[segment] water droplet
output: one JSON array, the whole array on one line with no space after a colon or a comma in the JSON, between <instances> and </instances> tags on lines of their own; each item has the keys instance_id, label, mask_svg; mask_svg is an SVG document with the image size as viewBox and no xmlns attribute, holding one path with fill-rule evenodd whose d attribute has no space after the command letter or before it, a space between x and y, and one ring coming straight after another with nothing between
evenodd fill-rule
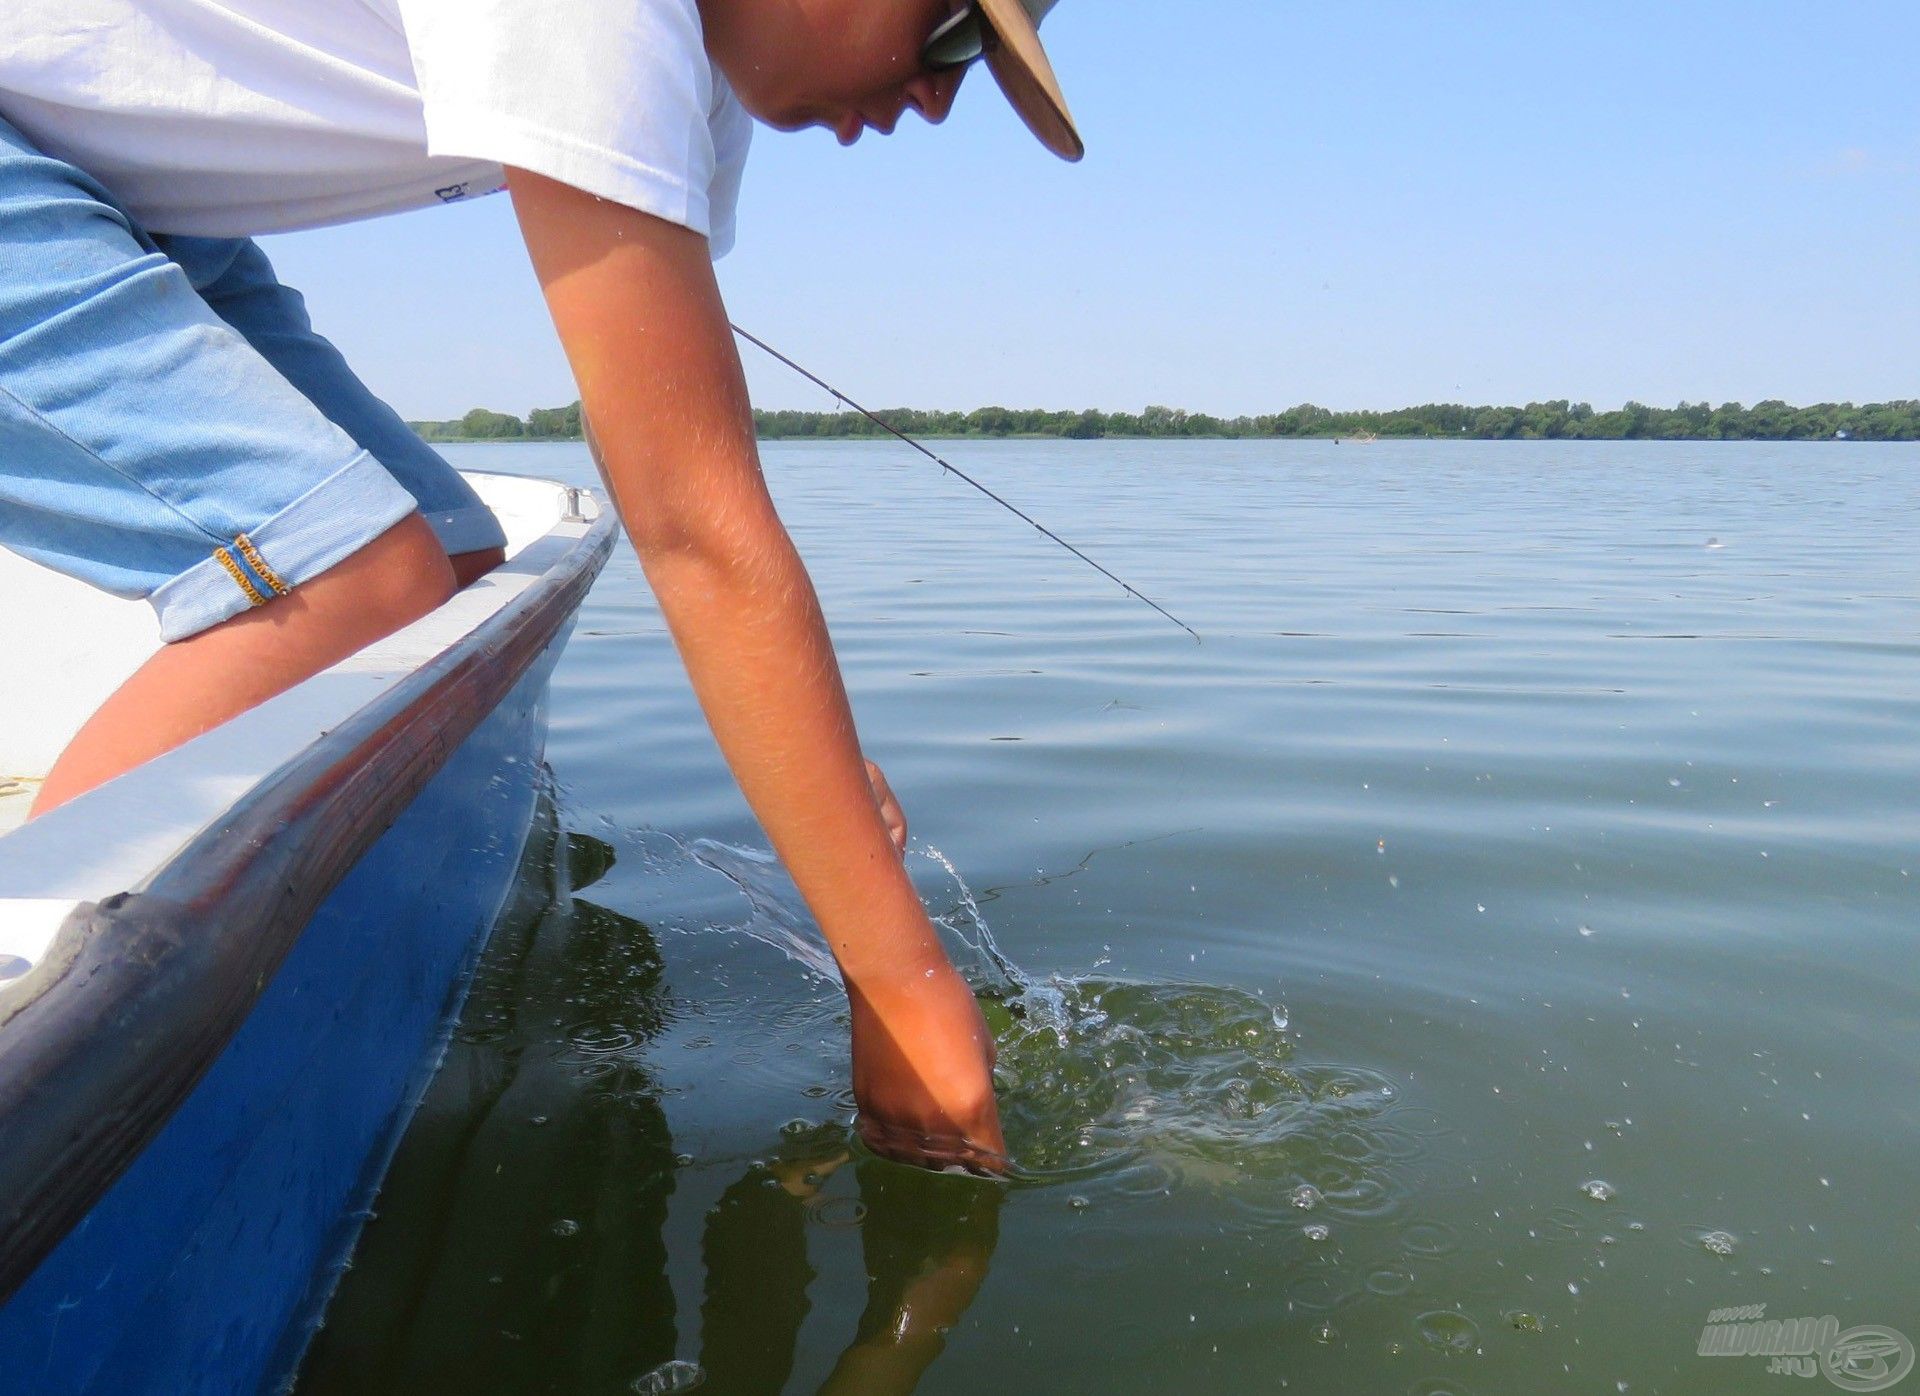
<instances>
[{"instance_id":1,"label":"water droplet","mask_svg":"<svg viewBox=\"0 0 1920 1396\"><path fill-rule=\"evenodd\" d=\"M1452 1253L1459 1245L1458 1232L1452 1227L1442 1222L1414 1222L1401 1233L1402 1244L1407 1251L1417 1256L1438 1257Z\"/></svg>"},{"instance_id":2,"label":"water droplet","mask_svg":"<svg viewBox=\"0 0 1920 1396\"><path fill-rule=\"evenodd\" d=\"M1728 1232L1717 1230L1710 1230L1699 1234L1698 1239L1702 1247L1711 1253L1724 1256L1733 1254L1737 1245L1736 1238Z\"/></svg>"},{"instance_id":3,"label":"water droplet","mask_svg":"<svg viewBox=\"0 0 1920 1396\"><path fill-rule=\"evenodd\" d=\"M1511 1310L1504 1315L1511 1327L1518 1331L1534 1334L1544 1333L1544 1320L1540 1315L1520 1310Z\"/></svg>"},{"instance_id":4,"label":"water droplet","mask_svg":"<svg viewBox=\"0 0 1920 1396\"><path fill-rule=\"evenodd\" d=\"M1578 929L1579 935L1583 937L1591 937L1594 933L1592 927L1582 924Z\"/></svg>"},{"instance_id":5,"label":"water droplet","mask_svg":"<svg viewBox=\"0 0 1920 1396\"><path fill-rule=\"evenodd\" d=\"M578 1234L581 1228L578 1221L568 1218L561 1218L551 1224L549 1230L556 1237L570 1237Z\"/></svg>"},{"instance_id":6,"label":"water droplet","mask_svg":"<svg viewBox=\"0 0 1920 1396\"><path fill-rule=\"evenodd\" d=\"M1076 1210L1084 1210L1091 1206L1090 1199L1082 1195L1071 1195L1068 1200L1070 1207Z\"/></svg>"},{"instance_id":7,"label":"water droplet","mask_svg":"<svg viewBox=\"0 0 1920 1396\"><path fill-rule=\"evenodd\" d=\"M1583 1194L1594 1201L1605 1202L1612 1200L1616 1194L1615 1188L1605 1180L1591 1179L1580 1184L1580 1189Z\"/></svg>"},{"instance_id":8,"label":"water droplet","mask_svg":"<svg viewBox=\"0 0 1920 1396\"><path fill-rule=\"evenodd\" d=\"M1373 1271L1368 1275L1364 1283L1367 1290L1372 1294L1383 1297L1394 1297L1405 1294L1414 1287L1415 1277L1406 1270L1389 1267Z\"/></svg>"},{"instance_id":9,"label":"water droplet","mask_svg":"<svg viewBox=\"0 0 1920 1396\"><path fill-rule=\"evenodd\" d=\"M1327 1241L1330 1237L1330 1228L1324 1224L1316 1223L1311 1223L1303 1226L1303 1234L1309 1241L1320 1242Z\"/></svg>"},{"instance_id":10,"label":"water droplet","mask_svg":"<svg viewBox=\"0 0 1920 1396\"><path fill-rule=\"evenodd\" d=\"M1471 1319L1456 1311L1442 1310L1423 1313L1416 1318L1415 1323L1421 1341L1429 1348L1449 1354L1463 1354L1471 1352L1478 1346L1479 1336L1477 1327Z\"/></svg>"}]
</instances>

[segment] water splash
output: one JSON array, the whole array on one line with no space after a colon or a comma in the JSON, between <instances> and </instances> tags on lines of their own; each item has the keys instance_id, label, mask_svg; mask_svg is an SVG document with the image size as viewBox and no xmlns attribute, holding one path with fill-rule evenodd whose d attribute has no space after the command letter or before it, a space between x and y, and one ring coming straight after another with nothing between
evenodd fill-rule
<instances>
[{"instance_id":1,"label":"water splash","mask_svg":"<svg viewBox=\"0 0 1920 1396\"><path fill-rule=\"evenodd\" d=\"M936 863L947 873L957 891L959 900L955 907L935 917L936 923L972 952L976 968L991 982L997 979L1002 990L1028 991L1031 987L1028 978L1011 959L1001 951L973 893L951 860L931 845L923 845L914 851Z\"/></svg>"},{"instance_id":2,"label":"water splash","mask_svg":"<svg viewBox=\"0 0 1920 1396\"><path fill-rule=\"evenodd\" d=\"M772 851L741 848L703 837L689 841L676 841L692 861L733 881L747 901L752 914L735 930L787 956L815 974L839 984L838 967L812 919L799 909L799 895Z\"/></svg>"},{"instance_id":3,"label":"water splash","mask_svg":"<svg viewBox=\"0 0 1920 1396\"><path fill-rule=\"evenodd\" d=\"M691 861L730 880L747 900L750 915L732 929L787 956L818 976L838 984L841 979L832 955L788 875L773 851L738 847L708 838L681 840L665 835ZM957 898L951 909L930 916L952 958L978 990L1018 996L1033 987L1018 966L1001 951L974 895L950 860L937 849L923 845L909 851L941 867L951 881Z\"/></svg>"},{"instance_id":4,"label":"water splash","mask_svg":"<svg viewBox=\"0 0 1920 1396\"><path fill-rule=\"evenodd\" d=\"M977 898L951 860L937 848L916 844L908 856L936 870L937 885L922 883L921 893L948 953L974 988L998 1045L996 1084L1016 1185L1071 1184L1076 1198L1155 1197L1182 1186L1219 1191L1250 1222L1299 1228L1303 1206L1336 1220L1378 1217L1396 1210L1408 1194L1395 1178L1399 1165L1421 1154L1432 1131L1418 1111L1401 1112L1397 1084L1368 1069L1301 1059L1284 1008L1251 991L1205 983L1137 980L1109 974L1032 975L1001 949ZM723 876L746 902L744 918L708 924L773 949L810 973L822 990L840 983L837 966L797 890L773 853L704 838L687 840L652 830L628 836L646 843L651 873L670 874L695 868ZM803 1006L789 1029L812 1031L841 1010L837 994L822 993ZM843 1079L820 1083L806 1094L851 1110L854 1104Z\"/></svg>"}]
</instances>

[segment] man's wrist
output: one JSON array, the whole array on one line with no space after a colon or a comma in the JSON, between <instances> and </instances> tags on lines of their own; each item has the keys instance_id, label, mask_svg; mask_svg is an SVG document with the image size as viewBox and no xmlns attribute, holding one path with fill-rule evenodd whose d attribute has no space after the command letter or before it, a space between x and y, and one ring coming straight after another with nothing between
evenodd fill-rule
<instances>
[{"instance_id":1,"label":"man's wrist","mask_svg":"<svg viewBox=\"0 0 1920 1396\"><path fill-rule=\"evenodd\" d=\"M924 910L905 922L866 922L858 935L841 939L828 935L846 984L870 995L883 995L924 986L930 978L953 972L953 966Z\"/></svg>"}]
</instances>

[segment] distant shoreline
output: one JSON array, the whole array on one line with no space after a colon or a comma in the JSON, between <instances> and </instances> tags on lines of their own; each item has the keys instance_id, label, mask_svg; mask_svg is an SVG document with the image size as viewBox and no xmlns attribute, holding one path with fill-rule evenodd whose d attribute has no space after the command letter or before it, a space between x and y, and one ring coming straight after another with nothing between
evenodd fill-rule
<instances>
[{"instance_id":1,"label":"distant shoreline","mask_svg":"<svg viewBox=\"0 0 1920 1396\"><path fill-rule=\"evenodd\" d=\"M1823 403L1798 408L1774 399L1748 406L1683 402L1671 409L1633 403L1609 412L1562 400L1506 408L1437 404L1387 411L1338 412L1307 404L1278 413L1227 418L1156 406L1137 413L987 407L964 412L888 408L879 414L901 432L918 438L947 440L1154 439L1343 440L1356 437L1409 440L1920 441L1920 398L1867 404ZM535 409L524 419L478 407L457 420L408 422L424 440L436 443L583 440L578 402L559 408ZM888 432L859 414L755 410L755 426L761 440L888 439Z\"/></svg>"}]
</instances>

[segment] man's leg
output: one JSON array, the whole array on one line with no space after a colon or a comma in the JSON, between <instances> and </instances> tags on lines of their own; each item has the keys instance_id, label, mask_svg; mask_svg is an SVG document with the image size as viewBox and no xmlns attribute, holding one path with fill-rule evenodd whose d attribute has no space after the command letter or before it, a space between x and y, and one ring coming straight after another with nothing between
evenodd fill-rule
<instances>
[{"instance_id":1,"label":"man's leg","mask_svg":"<svg viewBox=\"0 0 1920 1396\"><path fill-rule=\"evenodd\" d=\"M454 573L426 521L414 513L347 558L264 607L250 609L186 639L163 647L110 697L81 728L45 780L32 810L36 816L246 711L430 612L455 592Z\"/></svg>"},{"instance_id":2,"label":"man's leg","mask_svg":"<svg viewBox=\"0 0 1920 1396\"><path fill-rule=\"evenodd\" d=\"M151 602L166 645L92 716L50 773L37 806L45 810L241 712L421 615L452 593L453 570L414 496L208 307L182 272L87 173L44 153L0 119L0 545L115 594Z\"/></svg>"}]
</instances>

